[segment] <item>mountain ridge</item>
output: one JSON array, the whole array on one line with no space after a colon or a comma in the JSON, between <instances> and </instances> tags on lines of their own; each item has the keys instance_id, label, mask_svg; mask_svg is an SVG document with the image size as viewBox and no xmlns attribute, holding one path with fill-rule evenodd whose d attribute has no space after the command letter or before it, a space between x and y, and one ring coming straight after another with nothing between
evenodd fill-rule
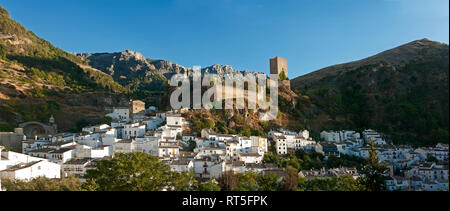
<instances>
[{"instance_id":1,"label":"mountain ridge","mask_svg":"<svg viewBox=\"0 0 450 211\"><path fill-rule=\"evenodd\" d=\"M408 55L414 58L418 57L417 52L413 52L414 48L419 48L425 46L438 46L443 48L447 48L450 46L447 44L430 40L427 38L422 38L424 39L415 40L405 44L386 50L369 57L354 61L333 65L319 69L303 75L298 76L291 80L291 86L294 88L298 86L302 83L308 83L308 80L313 79L319 79L323 78L321 75L339 68L350 69L355 68L355 66L367 65L372 64L379 62L396 63L400 62L396 56L397 55L405 54L405 51L411 55Z\"/></svg>"},{"instance_id":2,"label":"mountain ridge","mask_svg":"<svg viewBox=\"0 0 450 211\"><path fill-rule=\"evenodd\" d=\"M370 127L389 134L395 143L419 143L431 145L437 141L448 142L449 120L449 45L425 39L420 39L382 52L373 56L353 62L330 66L296 78L291 81L291 87L300 96L301 101L297 102L296 108L291 111L298 118L304 119L309 123L304 126L310 127L317 132L326 129L352 129L359 130Z\"/></svg>"},{"instance_id":3,"label":"mountain ridge","mask_svg":"<svg viewBox=\"0 0 450 211\"><path fill-rule=\"evenodd\" d=\"M107 73L111 74L114 71L109 71L107 67L111 67L110 65L98 64L100 62L111 64L115 63L114 59L125 60L125 61L132 60L142 62L147 64L147 71L152 71L156 70L159 73L165 74L170 73L180 73L189 72L193 70L193 68L183 66L171 61L162 59L155 59L147 58L139 52L130 50L129 49L119 52L113 52L91 53L76 53L77 56L81 58L85 61L92 64L92 66L97 67ZM239 72L243 73L247 72L256 73L255 71L247 70L238 70L234 69L231 65L225 64L214 64L209 66L202 68L202 72L218 73L219 74ZM100 57L109 57L113 61L105 61ZM130 70L134 70L131 67Z\"/></svg>"}]
</instances>

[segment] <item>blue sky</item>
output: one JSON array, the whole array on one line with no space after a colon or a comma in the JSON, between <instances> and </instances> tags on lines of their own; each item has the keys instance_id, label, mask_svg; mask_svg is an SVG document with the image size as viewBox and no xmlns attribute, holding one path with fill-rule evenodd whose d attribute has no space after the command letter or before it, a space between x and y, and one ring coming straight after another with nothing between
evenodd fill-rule
<instances>
[{"instance_id":1,"label":"blue sky","mask_svg":"<svg viewBox=\"0 0 450 211\"><path fill-rule=\"evenodd\" d=\"M361 59L414 40L425 38L446 43L449 43L449 0L258 0L130 0L126 1L100 0L0 0L0 5L10 11L12 17L39 36L51 42L58 47L70 52L115 52L127 49L139 51L149 58L169 60L190 68L195 65L206 66L214 64L228 64L239 70L250 70L269 73L269 58L279 55L288 59L289 78L293 78L330 65Z\"/></svg>"}]
</instances>

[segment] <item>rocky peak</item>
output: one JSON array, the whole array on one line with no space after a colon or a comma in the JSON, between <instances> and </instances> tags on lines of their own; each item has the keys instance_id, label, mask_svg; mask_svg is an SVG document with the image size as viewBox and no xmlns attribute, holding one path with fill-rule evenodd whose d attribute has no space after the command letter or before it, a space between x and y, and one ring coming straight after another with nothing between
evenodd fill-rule
<instances>
[{"instance_id":1,"label":"rocky peak","mask_svg":"<svg viewBox=\"0 0 450 211\"><path fill-rule=\"evenodd\" d=\"M129 50L125 50L125 51L120 52L120 56L119 60L123 60L127 61L132 60L138 61L146 63L147 61L146 59L141 53Z\"/></svg>"},{"instance_id":2,"label":"rocky peak","mask_svg":"<svg viewBox=\"0 0 450 211\"><path fill-rule=\"evenodd\" d=\"M123 77L126 76L127 78L146 75L153 74L157 74L165 76L166 78L170 78L173 74L180 73L186 73L191 74L194 68L187 68L170 61L164 60L149 59L140 53L130 50L126 50L116 53L101 53L89 54L91 53L76 54L80 57L88 61L91 66L111 75L115 78ZM229 65L224 65L216 64L208 67L202 68L201 73L209 73L221 75L227 74L244 73L244 71L240 71L233 69L233 67ZM138 74L136 75L128 75L133 72ZM251 71L245 71L252 73Z\"/></svg>"},{"instance_id":3,"label":"rocky peak","mask_svg":"<svg viewBox=\"0 0 450 211\"><path fill-rule=\"evenodd\" d=\"M221 75L227 73L233 73L238 72L231 67L233 66L227 65L222 65L217 64L204 68L202 72L207 73L212 73Z\"/></svg>"}]
</instances>

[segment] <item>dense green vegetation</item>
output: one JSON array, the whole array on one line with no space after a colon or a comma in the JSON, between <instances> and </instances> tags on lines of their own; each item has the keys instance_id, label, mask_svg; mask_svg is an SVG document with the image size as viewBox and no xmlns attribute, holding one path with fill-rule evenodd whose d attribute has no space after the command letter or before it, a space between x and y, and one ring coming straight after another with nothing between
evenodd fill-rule
<instances>
[{"instance_id":1,"label":"dense green vegetation","mask_svg":"<svg viewBox=\"0 0 450 211\"><path fill-rule=\"evenodd\" d=\"M14 130L14 128L10 125L7 123L0 123L0 132L13 132Z\"/></svg>"},{"instance_id":2,"label":"dense green vegetation","mask_svg":"<svg viewBox=\"0 0 450 211\"><path fill-rule=\"evenodd\" d=\"M326 129L350 129L359 131L369 128L375 129L387 134L394 144L412 144L416 146L429 146L441 142L448 142L449 121L448 72L448 45L446 49L433 49L437 52L429 53L427 49L422 52L424 59L411 61L403 66L393 67L386 64L382 65L364 65L338 76L327 76L309 85L298 86L295 90L301 97L293 110L289 110L289 105L283 106L283 100L280 107L282 111L290 111L297 118L305 119L306 127L313 126L317 132ZM317 120L317 115L327 114L330 118L324 125L323 121L318 125L314 125ZM376 72L372 71L377 68Z\"/></svg>"},{"instance_id":3,"label":"dense green vegetation","mask_svg":"<svg viewBox=\"0 0 450 211\"><path fill-rule=\"evenodd\" d=\"M373 144L372 143L369 161L364 161L358 158L350 157L343 157L342 161L330 157L328 161L324 163L321 159L320 154L311 153L299 150L295 156L285 157L280 157L267 154L264 158L264 162L272 163L276 163L281 167L285 168L284 179L281 180L279 176L273 174L266 176L259 175L253 172L247 172L243 174L234 174L228 173L223 175L219 182L222 190L269 190L273 191L282 190L313 191L382 191L386 190L385 182L386 176L385 176L387 168L380 164ZM317 178L309 179L298 177L298 170L305 170L322 168L323 167L329 168L342 167L356 167L361 170L363 176L358 179L354 179L350 176L340 177Z\"/></svg>"},{"instance_id":4,"label":"dense green vegetation","mask_svg":"<svg viewBox=\"0 0 450 211\"><path fill-rule=\"evenodd\" d=\"M267 133L259 129L252 128L248 125L240 114L235 114L230 121L232 121L239 126L230 127L228 123L222 120L218 120L215 122L207 118L191 118L190 120L192 124L192 131L195 133L200 134L202 129L213 129L215 132L223 134L238 134L249 137L252 136L256 136L267 137Z\"/></svg>"},{"instance_id":5,"label":"dense green vegetation","mask_svg":"<svg viewBox=\"0 0 450 211\"><path fill-rule=\"evenodd\" d=\"M41 101L35 101L35 103L28 103L17 97L6 102L5 107L4 105L0 111L0 113L4 119L9 120L8 118L13 118L14 114L19 113L22 117L24 122L29 121L35 121L48 122L51 115L56 113L60 108L59 104L56 102L51 100ZM11 122L12 120L8 121Z\"/></svg>"},{"instance_id":6,"label":"dense green vegetation","mask_svg":"<svg viewBox=\"0 0 450 211\"><path fill-rule=\"evenodd\" d=\"M359 183L359 180L355 180L350 176L345 176L343 177L318 178L307 180L304 178L299 178L299 180L297 190L300 191L360 191L364 190L363 186Z\"/></svg>"},{"instance_id":7,"label":"dense green vegetation","mask_svg":"<svg viewBox=\"0 0 450 211\"><path fill-rule=\"evenodd\" d=\"M167 89L167 80L160 75L153 75L149 76L138 77L128 80L121 80L118 82L131 91L128 93L129 99L138 99L143 101L147 104L152 105L157 105L157 106L161 104L161 99L164 95Z\"/></svg>"},{"instance_id":8,"label":"dense green vegetation","mask_svg":"<svg viewBox=\"0 0 450 211\"><path fill-rule=\"evenodd\" d=\"M191 140L187 143L190 144L186 147L186 151L193 152L194 150L197 146L196 142L192 140Z\"/></svg>"},{"instance_id":9,"label":"dense green vegetation","mask_svg":"<svg viewBox=\"0 0 450 211\"><path fill-rule=\"evenodd\" d=\"M289 166L293 167L298 170L305 170L327 168L352 167L360 169L365 163L364 159L352 156L345 155L341 155L340 158L334 156L330 156L326 161L322 154L303 150L297 150L294 155L279 156L272 154L265 154L263 160L264 163L272 163L276 164L280 167L284 168Z\"/></svg>"},{"instance_id":10,"label":"dense green vegetation","mask_svg":"<svg viewBox=\"0 0 450 211\"><path fill-rule=\"evenodd\" d=\"M198 134L200 134L202 129L210 129L214 127L214 122L212 120L203 118L204 119L191 119L192 127L192 131Z\"/></svg>"},{"instance_id":11,"label":"dense green vegetation","mask_svg":"<svg viewBox=\"0 0 450 211\"><path fill-rule=\"evenodd\" d=\"M114 120L112 118L108 116L104 116L103 119L97 124L106 124L111 125L111 122Z\"/></svg>"},{"instance_id":12,"label":"dense green vegetation","mask_svg":"<svg viewBox=\"0 0 450 211\"><path fill-rule=\"evenodd\" d=\"M288 78L283 70L279 75L279 80L284 81L284 80L288 80Z\"/></svg>"},{"instance_id":13,"label":"dense green vegetation","mask_svg":"<svg viewBox=\"0 0 450 211\"><path fill-rule=\"evenodd\" d=\"M77 65L86 63L78 57L53 46L50 42L44 40L36 36L33 32L29 31L20 24L10 18L9 14L5 9L0 7L0 33L10 37L16 42L21 44L17 45L6 42L0 41L0 58L6 58L28 69L28 73L35 79L39 78L53 85L66 85L73 88L84 89L122 91L126 90L122 86L115 82L112 77L99 71L88 68L84 69Z\"/></svg>"},{"instance_id":14,"label":"dense green vegetation","mask_svg":"<svg viewBox=\"0 0 450 211\"><path fill-rule=\"evenodd\" d=\"M159 191L163 190L182 191L262 191L338 191L385 190L384 178L385 167L380 164L377 159L376 152L373 147L369 161L364 165L362 173L367 176L359 179L354 179L350 176L309 179L303 178L298 176L298 170L291 165L287 165L284 171L283 177L274 173L265 174L261 174L251 171L240 173L224 172L218 180L218 184L212 180L205 182L200 182L195 180L191 172L184 172L182 173L171 171L169 166L158 160L158 158L147 154L137 152L125 154L119 153L113 158L109 160L103 160L98 162L95 170L88 170L85 177L87 182L81 183L79 179L72 177L60 179L55 179L37 178L28 182L19 180L2 180L2 184L5 189L9 191L47 191L51 190L62 191L79 191L83 190L92 191Z\"/></svg>"},{"instance_id":15,"label":"dense green vegetation","mask_svg":"<svg viewBox=\"0 0 450 211\"><path fill-rule=\"evenodd\" d=\"M248 171L243 174L235 174L231 172L225 172L219 180L219 185L222 191L260 191L264 190L271 191L278 191L283 189L283 184L281 178L275 174L270 174L266 176L262 176L262 175L252 171Z\"/></svg>"},{"instance_id":16,"label":"dense green vegetation","mask_svg":"<svg viewBox=\"0 0 450 211\"><path fill-rule=\"evenodd\" d=\"M4 8L0 7L0 33L3 37L0 40L0 59L4 59L9 60L1 65L12 74L5 73L2 69L0 77L14 80L12 84L1 85L8 89L8 94L9 100L3 98L0 107L0 121L5 122L12 126L27 121L36 121L47 122L50 115L58 111L60 115L65 116L57 104L63 104L67 105L67 94L75 95L83 93L128 93L129 89L124 87L113 80L112 76L87 66L85 62L77 56L55 47L51 43L40 38L17 22L11 19L8 12ZM63 123L60 128L70 128L75 126L71 123L65 123L68 121L62 121ZM54 103L48 102L51 98ZM101 106L102 102L97 106Z\"/></svg>"},{"instance_id":17,"label":"dense green vegetation","mask_svg":"<svg viewBox=\"0 0 450 211\"><path fill-rule=\"evenodd\" d=\"M298 177L296 172L290 167L286 168L285 177L283 178L273 173L264 176L255 172L250 171L240 174L235 174L228 172L224 173L222 177L219 180L219 185L223 191L360 191L365 189L358 180L354 179L350 176L309 179Z\"/></svg>"},{"instance_id":18,"label":"dense green vegetation","mask_svg":"<svg viewBox=\"0 0 450 211\"><path fill-rule=\"evenodd\" d=\"M143 153L136 152L138 153L129 153L127 154L119 153L112 159L98 162L95 170L89 170L86 175L87 182L84 187L88 186L90 190L105 191L154 191L169 190L180 191L195 190L195 188L206 189L216 189L212 184L190 185L193 183L197 183L193 177L192 173L187 172L179 173L170 170L170 167L162 162L156 157Z\"/></svg>"},{"instance_id":19,"label":"dense green vegetation","mask_svg":"<svg viewBox=\"0 0 450 211\"><path fill-rule=\"evenodd\" d=\"M30 181L18 180L2 179L2 187L8 191L81 191L83 190L82 186L82 182L77 178L73 177L69 177L61 179L51 179L43 177L38 177L40 178L35 178Z\"/></svg>"}]
</instances>

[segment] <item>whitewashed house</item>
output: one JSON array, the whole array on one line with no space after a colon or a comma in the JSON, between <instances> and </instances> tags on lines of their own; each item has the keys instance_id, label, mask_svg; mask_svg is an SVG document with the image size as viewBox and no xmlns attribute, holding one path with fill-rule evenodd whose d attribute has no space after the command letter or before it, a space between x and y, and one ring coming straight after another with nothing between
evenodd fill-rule
<instances>
[{"instance_id":1,"label":"whitewashed house","mask_svg":"<svg viewBox=\"0 0 450 211\"><path fill-rule=\"evenodd\" d=\"M172 142L159 142L158 153L158 157L164 157L169 158L178 157L180 149L180 148L176 143Z\"/></svg>"},{"instance_id":2,"label":"whitewashed house","mask_svg":"<svg viewBox=\"0 0 450 211\"><path fill-rule=\"evenodd\" d=\"M125 139L118 141L114 146L114 152L117 153L131 153L135 151L135 141L130 139Z\"/></svg>"},{"instance_id":3,"label":"whitewashed house","mask_svg":"<svg viewBox=\"0 0 450 211\"><path fill-rule=\"evenodd\" d=\"M170 167L172 171L182 172L186 172L193 171L194 166L194 162L192 160L182 159L177 159L179 160L175 160L170 163Z\"/></svg>"},{"instance_id":4,"label":"whitewashed house","mask_svg":"<svg viewBox=\"0 0 450 211\"><path fill-rule=\"evenodd\" d=\"M202 129L201 133L201 137L204 138L211 140L222 141L229 141L233 140L236 135L221 134L217 133L211 129Z\"/></svg>"},{"instance_id":5,"label":"whitewashed house","mask_svg":"<svg viewBox=\"0 0 450 211\"><path fill-rule=\"evenodd\" d=\"M114 109L113 107L113 112L106 115L106 116L110 117L114 120L117 121L129 122L131 121L130 116L130 109L127 107L115 107Z\"/></svg>"},{"instance_id":6,"label":"whitewashed house","mask_svg":"<svg viewBox=\"0 0 450 211\"><path fill-rule=\"evenodd\" d=\"M211 178L211 166L218 164L219 162L216 160L211 159L211 157L206 157L202 158L196 159L193 160L194 166L193 168L194 172L194 176L197 178L208 180Z\"/></svg>"},{"instance_id":7,"label":"whitewashed house","mask_svg":"<svg viewBox=\"0 0 450 211\"><path fill-rule=\"evenodd\" d=\"M338 132L332 131L322 131L320 134L320 138L325 140L327 142L333 142L337 143L342 141L341 140Z\"/></svg>"},{"instance_id":8,"label":"whitewashed house","mask_svg":"<svg viewBox=\"0 0 450 211\"><path fill-rule=\"evenodd\" d=\"M220 178L225 171L226 167L225 161L220 161L218 162L217 162L211 166L210 167L209 174L210 172L210 179L216 179L216 180Z\"/></svg>"},{"instance_id":9,"label":"whitewashed house","mask_svg":"<svg viewBox=\"0 0 450 211\"><path fill-rule=\"evenodd\" d=\"M264 155L264 153L268 152L268 142L267 138L265 138L257 136L251 136L250 138L252 142L251 148L252 146L252 152L256 152L260 154ZM256 150L253 149L257 148L256 149Z\"/></svg>"},{"instance_id":10,"label":"whitewashed house","mask_svg":"<svg viewBox=\"0 0 450 211\"><path fill-rule=\"evenodd\" d=\"M151 137L137 138L135 140L135 146L134 151L136 152L140 152L148 154L155 156L158 156L158 149L159 143L161 140L161 139L157 137L153 137L149 136Z\"/></svg>"},{"instance_id":11,"label":"whitewashed house","mask_svg":"<svg viewBox=\"0 0 450 211\"><path fill-rule=\"evenodd\" d=\"M78 136L75 139L77 143L89 146L94 147L101 145L102 145L101 138L101 134L97 133L94 133L90 134Z\"/></svg>"},{"instance_id":12,"label":"whitewashed house","mask_svg":"<svg viewBox=\"0 0 450 211\"><path fill-rule=\"evenodd\" d=\"M395 177L391 177L386 180L386 184L387 190L392 191L404 191L408 190L410 186L409 181L408 179L402 177L398 177L394 176Z\"/></svg>"},{"instance_id":13,"label":"whitewashed house","mask_svg":"<svg viewBox=\"0 0 450 211\"><path fill-rule=\"evenodd\" d=\"M72 175L81 178L86 174L86 167L91 163L92 159L90 158L73 158L62 165L62 171L64 176L66 177Z\"/></svg>"},{"instance_id":14,"label":"whitewashed house","mask_svg":"<svg viewBox=\"0 0 450 211\"><path fill-rule=\"evenodd\" d=\"M185 123L185 121L183 117L179 114L166 114L166 124L169 126L183 126Z\"/></svg>"},{"instance_id":15,"label":"whitewashed house","mask_svg":"<svg viewBox=\"0 0 450 211\"><path fill-rule=\"evenodd\" d=\"M276 152L278 155L283 155L287 154L287 140L285 136L278 136L274 137Z\"/></svg>"},{"instance_id":16,"label":"whitewashed house","mask_svg":"<svg viewBox=\"0 0 450 211\"><path fill-rule=\"evenodd\" d=\"M39 177L54 178L61 178L61 166L52 162L45 160L41 160L37 161L33 161L28 163L21 163L6 169L0 171L0 178L16 179L23 180L28 180Z\"/></svg>"},{"instance_id":17,"label":"whitewashed house","mask_svg":"<svg viewBox=\"0 0 450 211\"><path fill-rule=\"evenodd\" d=\"M158 128L164 121L164 119L162 118L160 118L156 116L152 117L149 118L151 119L143 121L144 125L145 123L146 125L147 130L154 130Z\"/></svg>"},{"instance_id":18,"label":"whitewashed house","mask_svg":"<svg viewBox=\"0 0 450 211\"><path fill-rule=\"evenodd\" d=\"M252 163L257 164L262 163L263 155L256 153L240 153L242 154L238 154L239 160L244 162L245 164L250 163Z\"/></svg>"},{"instance_id":19,"label":"whitewashed house","mask_svg":"<svg viewBox=\"0 0 450 211\"><path fill-rule=\"evenodd\" d=\"M31 162L44 160L43 158L33 157L29 155L25 154L8 151L3 150L3 146L0 146L0 170L3 170L19 164L22 163L29 163Z\"/></svg>"},{"instance_id":20,"label":"whitewashed house","mask_svg":"<svg viewBox=\"0 0 450 211\"><path fill-rule=\"evenodd\" d=\"M275 141L276 145L277 154L287 154L289 149L293 151L301 149L306 150L311 150L315 148L316 142L312 140L313 139L309 137L309 132L305 130L301 132L301 135L291 135L291 134L279 136L275 136L273 140Z\"/></svg>"},{"instance_id":21,"label":"whitewashed house","mask_svg":"<svg viewBox=\"0 0 450 211\"><path fill-rule=\"evenodd\" d=\"M439 144L435 147L424 147L416 149L415 152L419 153L424 160L431 156L435 157L437 160L442 161L449 161L449 152L448 147L445 147L445 145Z\"/></svg>"},{"instance_id":22,"label":"whitewashed house","mask_svg":"<svg viewBox=\"0 0 450 211\"><path fill-rule=\"evenodd\" d=\"M211 147L207 146L202 146L204 147L198 147L194 149L194 152L198 153L199 156L224 156L226 153L226 149L224 148Z\"/></svg>"},{"instance_id":23,"label":"whitewashed house","mask_svg":"<svg viewBox=\"0 0 450 211\"><path fill-rule=\"evenodd\" d=\"M57 149L47 148L39 148L41 149L32 150L27 153L31 156L47 159L53 162L58 164L62 164L69 160L73 158L75 154L74 149L75 148L61 148Z\"/></svg>"},{"instance_id":24,"label":"whitewashed house","mask_svg":"<svg viewBox=\"0 0 450 211\"><path fill-rule=\"evenodd\" d=\"M75 148L75 152L76 158L104 158L102 157L112 156L113 154L112 146L100 145L102 146L92 147L84 145L78 144Z\"/></svg>"},{"instance_id":25,"label":"whitewashed house","mask_svg":"<svg viewBox=\"0 0 450 211\"><path fill-rule=\"evenodd\" d=\"M385 145L386 143L384 139L383 139L381 134L376 131L371 129L367 129L362 132L363 136L363 138L366 144L369 144L371 140L377 145Z\"/></svg>"},{"instance_id":26,"label":"whitewashed house","mask_svg":"<svg viewBox=\"0 0 450 211\"><path fill-rule=\"evenodd\" d=\"M129 139L139 137L144 137L146 133L146 126L143 124L138 123L134 123L132 124L128 124L124 125L123 131L122 138Z\"/></svg>"}]
</instances>

